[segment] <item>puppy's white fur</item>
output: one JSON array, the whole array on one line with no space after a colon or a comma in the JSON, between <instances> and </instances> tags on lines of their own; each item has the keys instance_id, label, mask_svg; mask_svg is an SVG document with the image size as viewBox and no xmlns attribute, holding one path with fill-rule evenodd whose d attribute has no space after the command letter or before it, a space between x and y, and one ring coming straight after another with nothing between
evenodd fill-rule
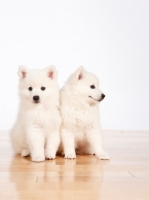
<instances>
[{"instance_id":1,"label":"puppy's white fur","mask_svg":"<svg viewBox=\"0 0 149 200\"><path fill-rule=\"evenodd\" d=\"M11 137L12 145L14 149L15 153L20 154L20 153L24 156L31 155L31 159L36 162L40 162L45 160L45 158L50 159L54 159L56 155L56 152L58 148L60 141L59 129L61 124L61 119L59 111L59 90L57 82L57 72L54 66L50 66L43 70L31 70L24 66L20 66L18 73L20 79L19 84L19 89L20 103L18 115L17 120L14 126L11 131ZM35 96L39 96L39 101L35 102L33 98ZM41 87L45 87L45 90L42 90ZM33 87L30 92L29 87Z\"/></svg>"},{"instance_id":2,"label":"puppy's white fur","mask_svg":"<svg viewBox=\"0 0 149 200\"><path fill-rule=\"evenodd\" d=\"M61 134L62 144L65 157L71 159L76 158L76 152L80 153L91 154L95 154L97 158L102 159L109 159L109 155L103 150L102 139L102 133L99 120L99 113L98 104L101 99L102 101L102 93L99 89L99 83L98 79L95 75L91 73L86 71L83 67L79 67L77 71L72 74L64 86L61 90L60 99L61 104L60 109L62 119ZM90 86L95 85L95 87L93 90Z\"/></svg>"}]
</instances>

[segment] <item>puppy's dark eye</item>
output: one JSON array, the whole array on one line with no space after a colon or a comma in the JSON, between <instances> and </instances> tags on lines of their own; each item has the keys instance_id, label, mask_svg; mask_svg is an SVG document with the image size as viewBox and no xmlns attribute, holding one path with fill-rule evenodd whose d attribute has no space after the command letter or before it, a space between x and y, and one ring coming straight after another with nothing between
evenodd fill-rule
<instances>
[{"instance_id":1,"label":"puppy's dark eye","mask_svg":"<svg viewBox=\"0 0 149 200\"><path fill-rule=\"evenodd\" d=\"M45 90L46 88L45 87L41 87L41 90Z\"/></svg>"},{"instance_id":2,"label":"puppy's dark eye","mask_svg":"<svg viewBox=\"0 0 149 200\"><path fill-rule=\"evenodd\" d=\"M29 91L33 91L31 90L34 88L30 87L28 89Z\"/></svg>"},{"instance_id":3,"label":"puppy's dark eye","mask_svg":"<svg viewBox=\"0 0 149 200\"><path fill-rule=\"evenodd\" d=\"M90 86L91 89L95 89L95 86L93 85Z\"/></svg>"}]
</instances>

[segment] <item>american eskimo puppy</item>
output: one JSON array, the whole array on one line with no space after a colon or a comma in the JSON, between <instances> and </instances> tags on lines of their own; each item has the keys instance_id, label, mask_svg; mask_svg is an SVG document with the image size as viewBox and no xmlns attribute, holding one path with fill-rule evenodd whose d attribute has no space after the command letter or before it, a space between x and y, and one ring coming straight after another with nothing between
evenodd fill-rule
<instances>
[{"instance_id":1,"label":"american eskimo puppy","mask_svg":"<svg viewBox=\"0 0 149 200\"><path fill-rule=\"evenodd\" d=\"M76 158L76 153L95 154L97 158L102 159L109 159L109 155L104 151L102 143L102 134L99 120L99 113L98 106L99 102L103 100L105 96L99 89L99 81L97 77L93 74L86 71L83 67L79 67L77 71L73 73L67 81L64 86L61 90L60 99L61 104L60 109L62 119L61 134L63 153L65 156L65 158L69 158L71 159Z\"/></svg>"},{"instance_id":2,"label":"american eskimo puppy","mask_svg":"<svg viewBox=\"0 0 149 200\"><path fill-rule=\"evenodd\" d=\"M50 159L54 159L60 142L60 137L59 130L61 123L61 119L59 111L59 90L57 82L57 72L54 66L50 66L43 70L31 70L24 66L20 66L18 71L18 75L20 80L19 83L19 89L20 103L18 115L17 120L14 126L11 131L11 139L13 148L16 153L25 156L31 155L31 159L35 162L40 162L45 160L45 158Z\"/></svg>"}]
</instances>

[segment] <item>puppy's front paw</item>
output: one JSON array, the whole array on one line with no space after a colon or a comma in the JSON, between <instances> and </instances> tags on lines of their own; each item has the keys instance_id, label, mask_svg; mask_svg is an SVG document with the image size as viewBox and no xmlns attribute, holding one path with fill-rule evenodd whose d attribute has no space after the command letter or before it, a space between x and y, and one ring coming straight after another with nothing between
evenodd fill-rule
<instances>
[{"instance_id":1,"label":"puppy's front paw","mask_svg":"<svg viewBox=\"0 0 149 200\"><path fill-rule=\"evenodd\" d=\"M56 155L56 153L52 152L45 152L45 155L46 159L55 159Z\"/></svg>"},{"instance_id":2,"label":"puppy's front paw","mask_svg":"<svg viewBox=\"0 0 149 200\"><path fill-rule=\"evenodd\" d=\"M69 153L65 153L65 158L71 159L75 159L76 157L76 153L74 152L67 152Z\"/></svg>"},{"instance_id":3,"label":"puppy's front paw","mask_svg":"<svg viewBox=\"0 0 149 200\"><path fill-rule=\"evenodd\" d=\"M43 156L38 155L40 156L32 156L32 161L35 162L43 162L45 159L45 157Z\"/></svg>"},{"instance_id":4,"label":"puppy's front paw","mask_svg":"<svg viewBox=\"0 0 149 200\"><path fill-rule=\"evenodd\" d=\"M98 153L96 153L96 157L99 159L104 160L109 160L110 158L110 156L103 150Z\"/></svg>"}]
</instances>

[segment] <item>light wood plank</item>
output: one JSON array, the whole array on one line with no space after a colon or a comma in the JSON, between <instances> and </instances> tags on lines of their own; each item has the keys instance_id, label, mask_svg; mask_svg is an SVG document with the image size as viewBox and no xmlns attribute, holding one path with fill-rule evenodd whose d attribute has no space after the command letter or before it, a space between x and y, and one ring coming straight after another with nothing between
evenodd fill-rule
<instances>
[{"instance_id":1,"label":"light wood plank","mask_svg":"<svg viewBox=\"0 0 149 200\"><path fill-rule=\"evenodd\" d=\"M111 161L104 161L98 160L95 156L87 155L78 155L76 160L68 160L58 155L55 160L47 160L41 163L35 163L31 162L30 157L23 158L19 155L14 155L10 143L9 133L5 131L0 131L0 199L21 200L35 200L48 199L83 200L149 200L149 131L120 131L112 130L114 131L104 130L103 135L104 143L106 151L111 155Z\"/></svg>"}]
</instances>

